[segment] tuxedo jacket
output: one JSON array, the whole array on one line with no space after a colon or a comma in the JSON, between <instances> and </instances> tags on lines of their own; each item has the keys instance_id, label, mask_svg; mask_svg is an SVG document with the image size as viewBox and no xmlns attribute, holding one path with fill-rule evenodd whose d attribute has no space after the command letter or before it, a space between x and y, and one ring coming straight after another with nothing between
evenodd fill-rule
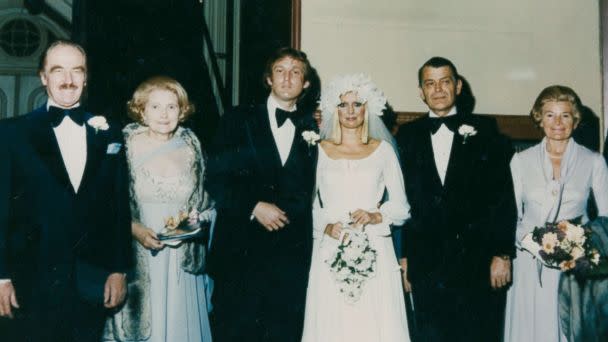
<instances>
[{"instance_id":1,"label":"tuxedo jacket","mask_svg":"<svg viewBox=\"0 0 608 342\"><path fill-rule=\"evenodd\" d=\"M100 270L108 272L124 272L128 269L131 237L128 197L127 168L121 131L117 125L110 124L107 130L96 129L85 123L87 158L82 180L77 193L73 189L52 127L50 115L44 106L28 114L1 122L0 171L0 278L9 278L13 280L18 296L26 297L34 293L50 297L73 284L76 261L82 261ZM85 116L85 121L93 116L88 112Z\"/></svg>"},{"instance_id":2,"label":"tuxedo jacket","mask_svg":"<svg viewBox=\"0 0 608 342\"><path fill-rule=\"evenodd\" d=\"M403 232L403 255L408 258L408 276L412 282L461 287L489 285L489 269L492 256L514 254L514 236L516 220L516 209L509 163L512 152L509 141L499 133L494 119L470 114L458 114L459 126L466 125L473 127L477 133L466 138L457 131L454 134L444 184L441 183L435 163L428 115L401 127L396 137L404 176L406 192L411 208L411 217Z\"/></svg>"},{"instance_id":3,"label":"tuxedo jacket","mask_svg":"<svg viewBox=\"0 0 608 342\"><path fill-rule=\"evenodd\" d=\"M242 274L244 268L253 273L264 272L261 268L268 267L270 272L277 264L274 260L289 261L296 268L308 271L312 242L312 203L317 152L317 146L311 146L302 138L302 132L317 129L311 115L300 113L294 123L296 128L288 158L283 166L271 129L266 104L255 106L242 106L225 113L220 121L216 137L209 151L208 173L205 186L216 203L218 215L208 260L209 273L217 276L232 271ZM253 208L260 201L273 203L287 213L290 223L278 231L269 232L252 217ZM239 265L240 271L233 266Z\"/></svg>"}]
</instances>

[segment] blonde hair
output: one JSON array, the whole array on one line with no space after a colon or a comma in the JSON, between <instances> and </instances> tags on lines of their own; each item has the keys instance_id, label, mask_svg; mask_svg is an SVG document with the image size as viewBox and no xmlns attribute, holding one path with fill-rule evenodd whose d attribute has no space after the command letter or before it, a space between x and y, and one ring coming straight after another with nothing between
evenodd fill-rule
<instances>
[{"instance_id":1,"label":"blonde hair","mask_svg":"<svg viewBox=\"0 0 608 342\"><path fill-rule=\"evenodd\" d=\"M187 93L180 83L170 77L162 76L155 76L144 81L137 87L131 99L127 103L127 109L129 117L141 124L144 124L143 114L151 92L155 90L166 90L175 94L178 100L178 104L180 109L179 121L182 122L186 120L195 110L194 105L189 101Z\"/></svg>"},{"instance_id":2,"label":"blonde hair","mask_svg":"<svg viewBox=\"0 0 608 342\"><path fill-rule=\"evenodd\" d=\"M351 92L356 94L359 102L364 103L364 108L365 112L363 126L361 132L361 140L365 145L372 139L379 140L383 140L391 144L396 151L394 138L383 122L381 118L386 107L387 100L382 91L373 83L369 77L363 74L351 74L336 77L331 81L322 94L320 104L320 109L322 112L322 118L320 128L320 132L321 138L329 140L336 144L342 144L342 132L339 121L338 111L338 107L341 102L341 96Z\"/></svg>"},{"instance_id":3,"label":"blonde hair","mask_svg":"<svg viewBox=\"0 0 608 342\"><path fill-rule=\"evenodd\" d=\"M338 110L336 107L332 120L332 130L331 139L334 144L341 144L342 140L342 132L338 114ZM369 113L367 109L367 103L365 109L363 125L361 135L361 142L365 144L369 143Z\"/></svg>"},{"instance_id":4,"label":"blonde hair","mask_svg":"<svg viewBox=\"0 0 608 342\"><path fill-rule=\"evenodd\" d=\"M543 117L542 109L545 104L549 102L567 102L571 104L574 127L581 121L580 102L578 95L571 88L560 85L553 85L543 89L536 99L530 113L531 118L537 127L540 127Z\"/></svg>"}]
</instances>

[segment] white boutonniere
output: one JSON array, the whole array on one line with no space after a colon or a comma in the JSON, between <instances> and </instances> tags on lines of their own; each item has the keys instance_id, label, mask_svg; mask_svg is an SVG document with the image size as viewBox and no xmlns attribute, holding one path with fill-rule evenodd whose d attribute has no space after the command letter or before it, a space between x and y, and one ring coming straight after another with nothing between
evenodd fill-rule
<instances>
[{"instance_id":1,"label":"white boutonniere","mask_svg":"<svg viewBox=\"0 0 608 342\"><path fill-rule=\"evenodd\" d=\"M307 130L307 131L302 132L302 136L309 146L315 146L320 139L320 136L316 132L311 130Z\"/></svg>"},{"instance_id":2,"label":"white boutonniere","mask_svg":"<svg viewBox=\"0 0 608 342\"><path fill-rule=\"evenodd\" d=\"M466 144L468 138L477 134L477 132L474 127L469 125L463 124L458 128L458 132L462 137L463 135L463 144Z\"/></svg>"},{"instance_id":3,"label":"white boutonniere","mask_svg":"<svg viewBox=\"0 0 608 342\"><path fill-rule=\"evenodd\" d=\"M96 133L99 129L104 131L110 128L104 116L94 116L87 121L87 124L94 128Z\"/></svg>"}]
</instances>

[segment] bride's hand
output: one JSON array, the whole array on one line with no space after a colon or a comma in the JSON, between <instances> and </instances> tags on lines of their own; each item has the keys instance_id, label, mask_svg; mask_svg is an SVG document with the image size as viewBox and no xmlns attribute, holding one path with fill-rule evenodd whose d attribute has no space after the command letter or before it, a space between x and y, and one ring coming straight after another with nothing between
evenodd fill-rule
<instances>
[{"instance_id":1,"label":"bride's hand","mask_svg":"<svg viewBox=\"0 0 608 342\"><path fill-rule=\"evenodd\" d=\"M355 227L362 227L368 224L377 224L382 222L382 213L378 212L371 213L362 209L358 209L351 214L351 221Z\"/></svg>"},{"instance_id":2,"label":"bride's hand","mask_svg":"<svg viewBox=\"0 0 608 342\"><path fill-rule=\"evenodd\" d=\"M327 224L326 228L325 229L325 234L337 240L339 238L342 231L342 223L338 222L337 223L331 224Z\"/></svg>"},{"instance_id":3,"label":"bride's hand","mask_svg":"<svg viewBox=\"0 0 608 342\"><path fill-rule=\"evenodd\" d=\"M145 248L151 250L160 250L165 246L162 242L158 240L156 233L153 230L133 221L132 226L132 234L135 239Z\"/></svg>"}]
</instances>

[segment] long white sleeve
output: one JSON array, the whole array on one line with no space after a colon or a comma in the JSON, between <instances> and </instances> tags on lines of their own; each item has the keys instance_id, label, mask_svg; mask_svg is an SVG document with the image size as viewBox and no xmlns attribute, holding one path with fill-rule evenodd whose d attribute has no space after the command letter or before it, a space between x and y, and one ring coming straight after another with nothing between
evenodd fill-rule
<instances>
[{"instance_id":1,"label":"long white sleeve","mask_svg":"<svg viewBox=\"0 0 608 342\"><path fill-rule=\"evenodd\" d=\"M390 153L386 153L386 157L384 161L384 180L388 195L387 201L380 206L380 211L382 215L384 223L395 225L400 225L404 223L406 219L410 217L410 207L406 197L403 177L398 159L395 153L391 147L389 147Z\"/></svg>"}]
</instances>

